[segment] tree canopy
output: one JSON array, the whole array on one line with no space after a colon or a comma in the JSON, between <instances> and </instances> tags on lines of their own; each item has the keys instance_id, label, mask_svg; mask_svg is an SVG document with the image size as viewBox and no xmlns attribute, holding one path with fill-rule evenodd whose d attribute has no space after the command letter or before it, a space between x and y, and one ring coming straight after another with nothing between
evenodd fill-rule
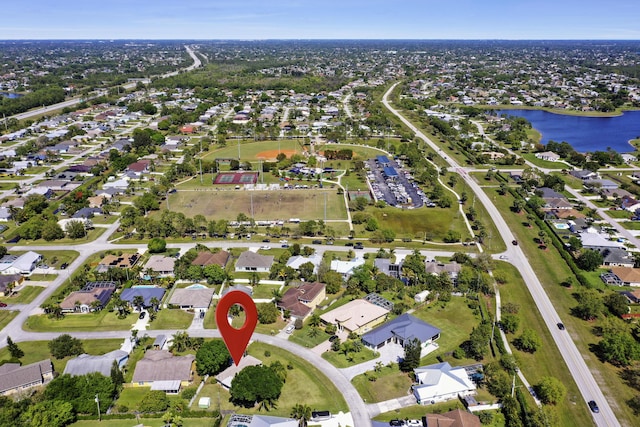
<instances>
[{"instance_id":1,"label":"tree canopy","mask_svg":"<svg viewBox=\"0 0 640 427\"><path fill-rule=\"evenodd\" d=\"M231 399L235 404L246 407L253 407L257 402L266 409L272 408L279 397L284 383L274 370L267 366L248 366L236 375L232 381L230 391Z\"/></svg>"},{"instance_id":2,"label":"tree canopy","mask_svg":"<svg viewBox=\"0 0 640 427\"><path fill-rule=\"evenodd\" d=\"M229 366L230 355L224 342L218 338L210 341L206 341L198 350L196 354L196 361L197 371L199 375L216 375Z\"/></svg>"}]
</instances>

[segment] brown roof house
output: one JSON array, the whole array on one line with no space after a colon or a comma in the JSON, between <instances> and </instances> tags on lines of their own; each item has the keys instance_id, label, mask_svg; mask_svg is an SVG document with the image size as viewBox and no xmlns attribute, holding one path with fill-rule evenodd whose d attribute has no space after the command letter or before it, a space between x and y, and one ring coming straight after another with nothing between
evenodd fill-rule
<instances>
[{"instance_id":1,"label":"brown roof house","mask_svg":"<svg viewBox=\"0 0 640 427\"><path fill-rule=\"evenodd\" d=\"M18 274L8 274L6 275L0 275L0 297L8 296L9 291L14 292L16 287L18 287L25 279L24 275Z\"/></svg>"},{"instance_id":2,"label":"brown roof house","mask_svg":"<svg viewBox=\"0 0 640 427\"><path fill-rule=\"evenodd\" d=\"M5 396L19 393L28 389L46 384L53 379L54 370L50 358L46 360L23 366L17 363L7 363L0 366L0 394Z\"/></svg>"},{"instance_id":3,"label":"brown roof house","mask_svg":"<svg viewBox=\"0 0 640 427\"><path fill-rule=\"evenodd\" d=\"M640 286L640 269L636 268L626 267L611 267L611 273L617 277L621 283L618 284L625 286Z\"/></svg>"},{"instance_id":4,"label":"brown roof house","mask_svg":"<svg viewBox=\"0 0 640 427\"><path fill-rule=\"evenodd\" d=\"M138 361L134 373L132 383L134 387L146 387L150 386L152 390L160 390L169 393L176 394L180 391L181 387L190 385L193 379L194 365L195 356L191 354L183 356L175 356L171 353L165 350L148 350L142 359Z\"/></svg>"},{"instance_id":5,"label":"brown roof house","mask_svg":"<svg viewBox=\"0 0 640 427\"><path fill-rule=\"evenodd\" d=\"M235 268L235 272L263 272L268 273L274 260L274 256L261 255L250 251L246 251L241 253L236 263Z\"/></svg>"},{"instance_id":6,"label":"brown roof house","mask_svg":"<svg viewBox=\"0 0 640 427\"><path fill-rule=\"evenodd\" d=\"M423 419L423 425L430 427L434 426L439 427L481 427L481 423L479 417L466 411L460 409L456 409L445 413L437 414L427 414Z\"/></svg>"},{"instance_id":7,"label":"brown roof house","mask_svg":"<svg viewBox=\"0 0 640 427\"><path fill-rule=\"evenodd\" d=\"M198 253L197 257L192 261L192 265L205 266L214 264L224 268L227 264L230 258L229 252L222 250L215 253L207 252L205 251Z\"/></svg>"},{"instance_id":8,"label":"brown roof house","mask_svg":"<svg viewBox=\"0 0 640 427\"><path fill-rule=\"evenodd\" d=\"M101 281L97 282L88 282L82 290L73 292L59 304L63 312L68 312L87 313L99 310L106 306L116 288L116 282L108 281Z\"/></svg>"},{"instance_id":9,"label":"brown roof house","mask_svg":"<svg viewBox=\"0 0 640 427\"><path fill-rule=\"evenodd\" d=\"M310 283L306 282L296 286L290 286L283 295L281 301L277 303L278 308L289 311L293 317L304 319L326 298L326 284L318 282Z\"/></svg>"},{"instance_id":10,"label":"brown roof house","mask_svg":"<svg viewBox=\"0 0 640 427\"><path fill-rule=\"evenodd\" d=\"M149 259L145 265L145 274L152 273L154 277L168 277L173 276L174 272L175 262L175 258L161 255L152 255Z\"/></svg>"},{"instance_id":11,"label":"brown roof house","mask_svg":"<svg viewBox=\"0 0 640 427\"><path fill-rule=\"evenodd\" d=\"M134 253L136 254L124 254L119 256L115 255L106 255L99 263L96 269L97 272L107 272L111 268L130 268L134 266L140 258L140 254Z\"/></svg>"}]
</instances>

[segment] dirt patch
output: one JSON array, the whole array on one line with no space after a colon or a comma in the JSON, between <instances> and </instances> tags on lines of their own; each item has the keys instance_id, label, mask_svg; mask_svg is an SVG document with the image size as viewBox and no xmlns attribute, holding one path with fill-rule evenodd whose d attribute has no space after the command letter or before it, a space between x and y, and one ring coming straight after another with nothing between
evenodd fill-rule
<instances>
[{"instance_id":1,"label":"dirt patch","mask_svg":"<svg viewBox=\"0 0 640 427\"><path fill-rule=\"evenodd\" d=\"M297 152L296 150L288 150L282 149L284 150L273 150L263 151L256 154L256 158L264 160L272 161L276 161L276 158L280 152L281 153L284 154L289 158L294 154L298 153Z\"/></svg>"}]
</instances>

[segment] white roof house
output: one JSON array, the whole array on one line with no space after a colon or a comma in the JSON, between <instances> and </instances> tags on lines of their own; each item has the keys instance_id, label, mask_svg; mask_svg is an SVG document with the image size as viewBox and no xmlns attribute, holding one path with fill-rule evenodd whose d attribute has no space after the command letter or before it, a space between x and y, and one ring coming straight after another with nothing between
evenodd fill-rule
<instances>
[{"instance_id":1,"label":"white roof house","mask_svg":"<svg viewBox=\"0 0 640 427\"><path fill-rule=\"evenodd\" d=\"M620 242L609 240L609 236L594 232L584 232L579 234L583 248L588 249L597 249L624 248L624 245Z\"/></svg>"},{"instance_id":2,"label":"white roof house","mask_svg":"<svg viewBox=\"0 0 640 427\"><path fill-rule=\"evenodd\" d=\"M319 266L322 260L322 256L318 254L313 254L312 256L306 257L300 255L296 256L293 256L287 260L286 266L293 268L295 270L299 270L300 266L306 263L311 262L314 266L314 273L317 273L318 266Z\"/></svg>"},{"instance_id":3,"label":"white roof house","mask_svg":"<svg viewBox=\"0 0 640 427\"><path fill-rule=\"evenodd\" d=\"M419 367L414 370L417 384L413 386L413 391L418 403L423 405L455 399L459 396L466 396L476 394L476 385L469 377L464 367L452 368L447 361L442 363Z\"/></svg>"},{"instance_id":4,"label":"white roof house","mask_svg":"<svg viewBox=\"0 0 640 427\"><path fill-rule=\"evenodd\" d=\"M355 268L365 264L364 258L358 257L348 261L334 260L331 261L330 269L340 274L346 278L350 276Z\"/></svg>"},{"instance_id":5,"label":"white roof house","mask_svg":"<svg viewBox=\"0 0 640 427\"><path fill-rule=\"evenodd\" d=\"M36 267L38 263L42 258L42 255L32 251L29 251L19 256L7 255L0 259L0 274L30 274Z\"/></svg>"}]
</instances>

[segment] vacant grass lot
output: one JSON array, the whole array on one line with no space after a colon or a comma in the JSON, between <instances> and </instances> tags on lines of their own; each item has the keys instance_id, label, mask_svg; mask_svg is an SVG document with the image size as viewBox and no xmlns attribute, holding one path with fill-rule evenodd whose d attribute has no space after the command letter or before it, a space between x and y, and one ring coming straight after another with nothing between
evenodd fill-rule
<instances>
[{"instance_id":1,"label":"vacant grass lot","mask_svg":"<svg viewBox=\"0 0 640 427\"><path fill-rule=\"evenodd\" d=\"M268 365L278 360L286 366L290 364L294 369L287 369L287 378L280 397L277 402L277 407L266 414L268 415L288 417L294 405L301 402L309 406L314 410L328 410L334 413L348 410L341 393L317 368L305 361L279 348L262 343L252 343L248 349L248 353L261 360L263 364ZM229 401L230 394L218 384L207 384L202 390L198 397L211 397L212 405L211 409L233 410L239 413L254 414L258 413L265 414L264 410L260 413L257 407L247 409L235 406ZM270 357L265 357L265 351L270 352ZM217 407L220 401L220 408Z\"/></svg>"},{"instance_id":2,"label":"vacant grass lot","mask_svg":"<svg viewBox=\"0 0 640 427\"><path fill-rule=\"evenodd\" d=\"M15 293L10 297L0 297L0 301L4 302L8 304L24 304L29 303L35 299L44 289L44 287L36 286L24 286L21 290Z\"/></svg>"},{"instance_id":3,"label":"vacant grass lot","mask_svg":"<svg viewBox=\"0 0 640 427\"><path fill-rule=\"evenodd\" d=\"M112 420L103 420L99 422L99 425L105 427L131 427L137 423L141 423L146 427L163 427L166 425L162 419L163 418L144 418L139 420L132 419ZM182 427L212 427L215 420L211 418L182 418ZM72 427L95 427L97 421L93 420L82 420L69 425Z\"/></svg>"},{"instance_id":4,"label":"vacant grass lot","mask_svg":"<svg viewBox=\"0 0 640 427\"><path fill-rule=\"evenodd\" d=\"M358 391L361 397L367 402L380 402L408 395L413 382L409 374L400 371L397 364L392 364L383 367L378 373L369 372L377 377L377 381L371 381L364 373L353 378L351 382Z\"/></svg>"},{"instance_id":5,"label":"vacant grass lot","mask_svg":"<svg viewBox=\"0 0 640 427\"><path fill-rule=\"evenodd\" d=\"M29 341L17 343L19 347L26 355L20 359L23 365L34 363L43 360L51 358L56 372L63 373L67 362L71 357L60 359L52 359L48 345L48 341ZM122 341L121 339L104 339L102 340L82 340L84 352L92 355L100 355L120 348ZM0 361L9 359L9 353L7 347L0 349Z\"/></svg>"},{"instance_id":6,"label":"vacant grass lot","mask_svg":"<svg viewBox=\"0 0 640 427\"><path fill-rule=\"evenodd\" d=\"M338 195L335 190L314 189L310 190L245 191L241 190L219 191L189 191L181 190L168 196L171 210L181 212L190 217L201 214L208 218L235 220L241 212L257 220L287 220L293 217L305 220L317 220L325 218L325 197L326 199L326 220L343 220L347 218L343 195Z\"/></svg>"},{"instance_id":7,"label":"vacant grass lot","mask_svg":"<svg viewBox=\"0 0 640 427\"><path fill-rule=\"evenodd\" d=\"M341 352L327 351L322 354L322 358L328 361L337 368L344 368L352 366L375 359L380 355L367 348L362 348L360 352L350 352L347 357Z\"/></svg>"},{"instance_id":8,"label":"vacant grass lot","mask_svg":"<svg viewBox=\"0 0 640 427\"><path fill-rule=\"evenodd\" d=\"M149 329L163 330L170 329L187 329L191 324L194 317L194 313L190 313L180 309L163 309L159 311L158 310L156 318L149 324Z\"/></svg>"},{"instance_id":9,"label":"vacant grass lot","mask_svg":"<svg viewBox=\"0 0 640 427\"><path fill-rule=\"evenodd\" d=\"M116 313L103 310L95 313L79 314L67 314L64 318L59 320L51 319L46 315L36 315L28 317L23 327L26 331L41 332L69 332L92 331L128 330L136 321L138 314L133 312L124 319L119 319Z\"/></svg>"}]
</instances>

